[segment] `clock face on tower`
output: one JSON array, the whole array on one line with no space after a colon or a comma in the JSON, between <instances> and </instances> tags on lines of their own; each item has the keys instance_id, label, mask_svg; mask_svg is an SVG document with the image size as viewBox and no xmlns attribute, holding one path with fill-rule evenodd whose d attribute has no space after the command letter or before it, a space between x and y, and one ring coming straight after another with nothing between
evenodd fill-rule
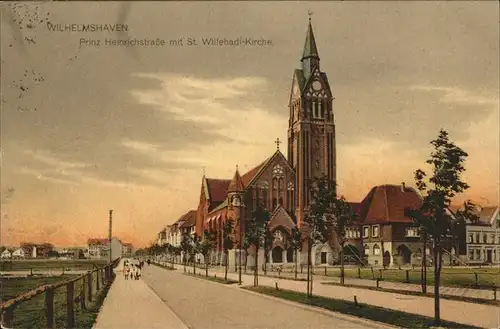
<instances>
[{"instance_id":1,"label":"clock face on tower","mask_svg":"<svg viewBox=\"0 0 500 329\"><path fill-rule=\"evenodd\" d=\"M316 91L317 91L321 89L321 85L320 81L317 80L312 83L312 88Z\"/></svg>"}]
</instances>

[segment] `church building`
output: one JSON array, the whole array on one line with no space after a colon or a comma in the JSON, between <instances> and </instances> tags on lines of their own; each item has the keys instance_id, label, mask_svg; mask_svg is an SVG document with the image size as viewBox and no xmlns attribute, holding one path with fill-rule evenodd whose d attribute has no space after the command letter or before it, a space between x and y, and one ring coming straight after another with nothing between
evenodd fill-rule
<instances>
[{"instance_id":1,"label":"church building","mask_svg":"<svg viewBox=\"0 0 500 329\"><path fill-rule=\"evenodd\" d=\"M294 262L294 252L287 243L293 227L301 227L304 219L304 212L310 203L308 182L314 177L325 175L332 180L337 180L335 122L332 90L326 73L321 70L319 54L310 18L300 62L300 68L294 70L288 106L289 110L288 143L285 156L280 149L280 140L276 140L277 148L273 154L248 172L240 173L237 167L231 179L208 178L204 174L201 184L199 203L196 212L195 231L198 236L202 236L205 230L217 233L217 252L212 260L217 263L224 262L222 252L222 228L225 221L232 219L235 224L235 249L229 253L229 266L237 265L241 231L244 234L246 223L252 219L252 213L259 203L271 213L269 228L275 239L272 248L266 256L259 250L259 266L264 262L284 264ZM406 229L413 224L402 212L403 207L418 205L421 199L416 190L396 185L375 186L361 203L352 203L353 208L359 215L358 223L348 231L349 242L347 246L354 258L376 264L392 264L396 258L392 256L404 252L404 260L410 262L412 252L416 252L418 240ZM339 246L332 242L313 248L313 264L334 264L337 260ZM250 248L247 263L250 267L255 264L254 251ZM306 248L299 257L302 264L306 262ZM385 250L379 250L381 237L385 239ZM398 243L392 244L393 234ZM387 259L382 259L383 255L389 255Z\"/></svg>"}]
</instances>

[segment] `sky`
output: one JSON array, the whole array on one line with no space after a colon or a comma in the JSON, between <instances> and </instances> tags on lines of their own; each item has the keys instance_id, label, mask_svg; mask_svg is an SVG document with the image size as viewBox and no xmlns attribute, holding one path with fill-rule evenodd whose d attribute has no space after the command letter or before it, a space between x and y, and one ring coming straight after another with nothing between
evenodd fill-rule
<instances>
[{"instance_id":1,"label":"sky","mask_svg":"<svg viewBox=\"0 0 500 329\"><path fill-rule=\"evenodd\" d=\"M323 72L327 72L334 97L339 192L351 201L361 201L373 185L405 183L414 187L413 171L423 167L431 151L430 141L438 136L439 128L447 129L452 140L469 154L464 178L471 187L456 202L470 198L483 205L499 203L499 2L344 2L113 2L1 3L1 201L0 245L17 245L20 241L51 242L59 246L84 246L89 237L107 237L109 209L113 209L113 234L140 247L148 244L165 225L172 223L184 213L197 207L203 171L211 178L231 178L237 164L242 173L259 164L276 150L275 138L286 141L288 121L288 103L294 69L299 67L310 12ZM127 37L172 40L184 38L184 46L143 47L104 46L104 39L122 39ZM46 24L127 24L128 32L53 32ZM245 38L272 40L269 46L213 47L201 45L202 37ZM102 40L100 46L83 45L86 39ZM197 38L197 46L186 46L186 39Z\"/></svg>"}]
</instances>

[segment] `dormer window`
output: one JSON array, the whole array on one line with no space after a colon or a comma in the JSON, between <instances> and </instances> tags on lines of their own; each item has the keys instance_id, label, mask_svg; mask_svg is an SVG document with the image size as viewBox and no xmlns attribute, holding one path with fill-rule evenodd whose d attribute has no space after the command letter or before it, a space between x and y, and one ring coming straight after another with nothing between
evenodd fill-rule
<instances>
[{"instance_id":1,"label":"dormer window","mask_svg":"<svg viewBox=\"0 0 500 329\"><path fill-rule=\"evenodd\" d=\"M405 236L408 237L419 237L420 235L419 229L416 227L408 227L406 230Z\"/></svg>"},{"instance_id":2,"label":"dormer window","mask_svg":"<svg viewBox=\"0 0 500 329\"><path fill-rule=\"evenodd\" d=\"M379 227L378 225L374 225L373 227L372 225L372 237L377 238L379 235Z\"/></svg>"}]
</instances>

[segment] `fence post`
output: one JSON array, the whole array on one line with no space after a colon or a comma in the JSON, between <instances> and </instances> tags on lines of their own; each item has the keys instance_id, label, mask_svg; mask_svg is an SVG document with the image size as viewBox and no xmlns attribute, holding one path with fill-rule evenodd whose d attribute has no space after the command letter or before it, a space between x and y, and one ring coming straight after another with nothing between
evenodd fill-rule
<instances>
[{"instance_id":1,"label":"fence post","mask_svg":"<svg viewBox=\"0 0 500 329\"><path fill-rule=\"evenodd\" d=\"M375 280L374 270L372 266L371 268L372 276L373 280Z\"/></svg>"},{"instance_id":2,"label":"fence post","mask_svg":"<svg viewBox=\"0 0 500 329\"><path fill-rule=\"evenodd\" d=\"M47 324L47 328L51 328L50 329L54 328L54 288L51 286L46 290L45 295L45 308Z\"/></svg>"},{"instance_id":3,"label":"fence post","mask_svg":"<svg viewBox=\"0 0 500 329\"><path fill-rule=\"evenodd\" d=\"M358 268L358 279L361 279L361 270L362 269Z\"/></svg>"},{"instance_id":4,"label":"fence post","mask_svg":"<svg viewBox=\"0 0 500 329\"><path fill-rule=\"evenodd\" d=\"M96 291L99 291L100 287L100 281L101 271L102 270L98 269L96 271Z\"/></svg>"},{"instance_id":5,"label":"fence post","mask_svg":"<svg viewBox=\"0 0 500 329\"><path fill-rule=\"evenodd\" d=\"M66 274L65 273L65 269L66 268L62 267L62 275Z\"/></svg>"},{"instance_id":6,"label":"fence post","mask_svg":"<svg viewBox=\"0 0 500 329\"><path fill-rule=\"evenodd\" d=\"M406 283L410 283L409 276L409 270L406 270L406 276L405 281Z\"/></svg>"},{"instance_id":7,"label":"fence post","mask_svg":"<svg viewBox=\"0 0 500 329\"><path fill-rule=\"evenodd\" d=\"M325 265L324 272L325 272L324 275L327 276L327 268Z\"/></svg>"},{"instance_id":8,"label":"fence post","mask_svg":"<svg viewBox=\"0 0 500 329\"><path fill-rule=\"evenodd\" d=\"M475 285L477 289L479 287L478 278L478 273L474 273L475 277Z\"/></svg>"},{"instance_id":9,"label":"fence post","mask_svg":"<svg viewBox=\"0 0 500 329\"><path fill-rule=\"evenodd\" d=\"M379 278L382 279L383 277L383 271L381 268L379 271Z\"/></svg>"},{"instance_id":10,"label":"fence post","mask_svg":"<svg viewBox=\"0 0 500 329\"><path fill-rule=\"evenodd\" d=\"M85 291L86 285L85 287L86 279L84 276L82 279L82 288L80 294L80 301L81 309L84 310L86 309L85 301L86 301Z\"/></svg>"},{"instance_id":11,"label":"fence post","mask_svg":"<svg viewBox=\"0 0 500 329\"><path fill-rule=\"evenodd\" d=\"M92 302L92 272L89 271L87 274L87 280L88 298L89 302Z\"/></svg>"},{"instance_id":12,"label":"fence post","mask_svg":"<svg viewBox=\"0 0 500 329\"><path fill-rule=\"evenodd\" d=\"M73 328L75 320L74 315L74 281L71 281L66 284L67 290L67 328Z\"/></svg>"},{"instance_id":13,"label":"fence post","mask_svg":"<svg viewBox=\"0 0 500 329\"><path fill-rule=\"evenodd\" d=\"M380 278L377 278L376 281L376 287L379 288L379 286Z\"/></svg>"},{"instance_id":14,"label":"fence post","mask_svg":"<svg viewBox=\"0 0 500 329\"><path fill-rule=\"evenodd\" d=\"M496 284L493 284L493 300L497 301L495 300L497 300L497 289Z\"/></svg>"},{"instance_id":15,"label":"fence post","mask_svg":"<svg viewBox=\"0 0 500 329\"><path fill-rule=\"evenodd\" d=\"M1 316L1 327L4 328L13 328L14 326L14 309L13 307L9 307L9 308L3 310Z\"/></svg>"}]
</instances>

